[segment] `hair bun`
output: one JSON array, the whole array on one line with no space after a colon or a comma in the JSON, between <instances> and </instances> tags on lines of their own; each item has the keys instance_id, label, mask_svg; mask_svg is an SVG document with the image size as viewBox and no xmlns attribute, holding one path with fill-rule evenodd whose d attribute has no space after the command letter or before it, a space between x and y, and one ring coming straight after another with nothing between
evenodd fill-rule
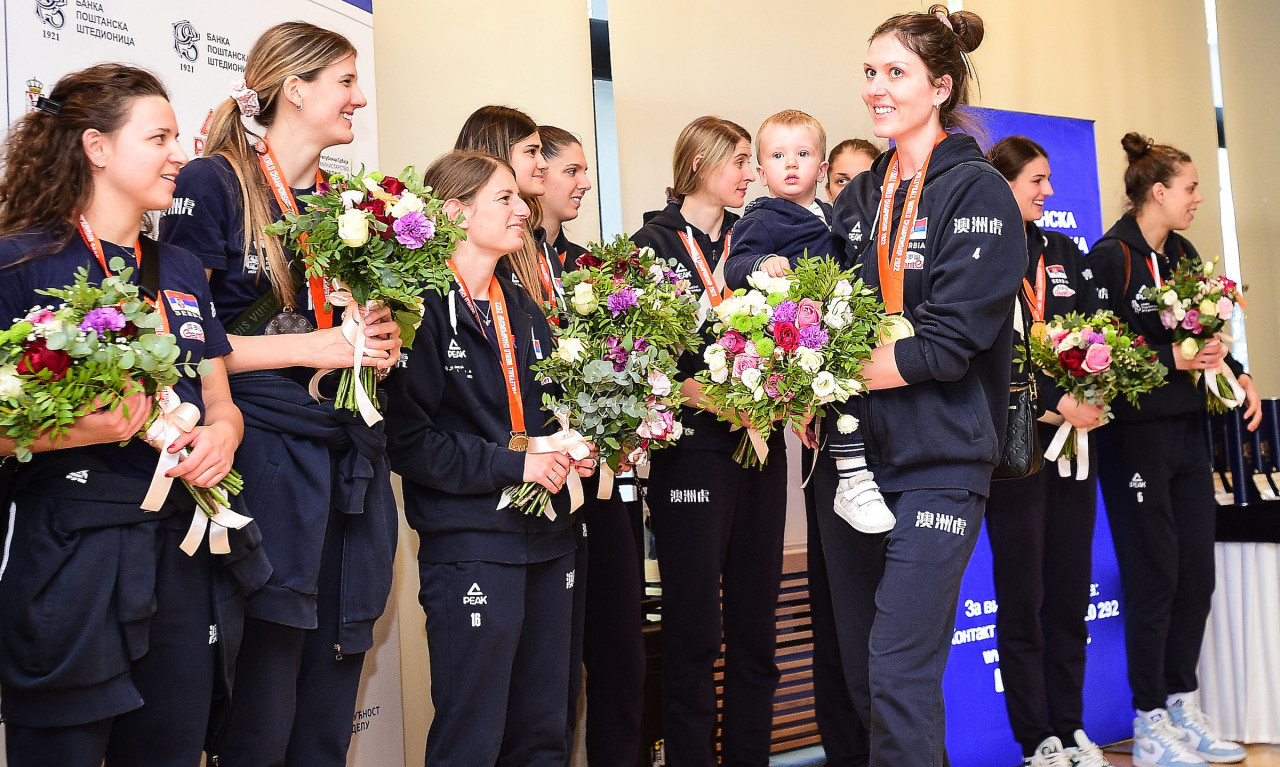
<instances>
[{"instance_id":1,"label":"hair bun","mask_svg":"<svg viewBox=\"0 0 1280 767\"><path fill-rule=\"evenodd\" d=\"M975 50L980 44L984 38L984 25L982 19L975 13L968 11L958 11L950 14L946 6L940 3L930 6L928 13L936 16L957 36L961 50L966 54Z\"/></svg>"},{"instance_id":2,"label":"hair bun","mask_svg":"<svg viewBox=\"0 0 1280 767\"><path fill-rule=\"evenodd\" d=\"M1154 145L1154 141L1148 137L1138 132L1129 132L1122 138L1121 143L1124 150L1130 163L1136 162L1148 153L1149 153Z\"/></svg>"}]
</instances>

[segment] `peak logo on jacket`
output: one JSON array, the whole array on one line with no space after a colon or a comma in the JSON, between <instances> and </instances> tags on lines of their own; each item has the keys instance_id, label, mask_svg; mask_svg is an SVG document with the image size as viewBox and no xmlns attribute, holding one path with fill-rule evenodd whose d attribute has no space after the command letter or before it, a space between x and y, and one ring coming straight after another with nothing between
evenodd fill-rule
<instances>
[{"instance_id":1,"label":"peak logo on jacket","mask_svg":"<svg viewBox=\"0 0 1280 767\"><path fill-rule=\"evenodd\" d=\"M466 350L460 347L460 346L457 342L456 338L452 338L449 343L447 354L448 358L453 359L465 359L467 356Z\"/></svg>"},{"instance_id":2,"label":"peak logo on jacket","mask_svg":"<svg viewBox=\"0 0 1280 767\"><path fill-rule=\"evenodd\" d=\"M848 235L848 239L852 242L861 242L863 238L863 234L861 226L861 221L859 221L854 224Z\"/></svg>"}]
</instances>

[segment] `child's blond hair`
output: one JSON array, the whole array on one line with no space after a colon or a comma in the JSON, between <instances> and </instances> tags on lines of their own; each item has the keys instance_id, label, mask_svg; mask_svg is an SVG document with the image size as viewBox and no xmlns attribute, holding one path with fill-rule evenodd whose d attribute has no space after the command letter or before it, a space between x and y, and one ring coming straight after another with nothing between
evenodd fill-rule
<instances>
[{"instance_id":1,"label":"child's blond hair","mask_svg":"<svg viewBox=\"0 0 1280 767\"><path fill-rule=\"evenodd\" d=\"M788 109L774 114L767 118L761 125L757 133L757 161L761 162L762 143L765 129L771 126L799 126L811 128L815 131L818 145L817 149L819 157L826 158L826 132L822 125L817 119L806 113L798 110Z\"/></svg>"}]
</instances>

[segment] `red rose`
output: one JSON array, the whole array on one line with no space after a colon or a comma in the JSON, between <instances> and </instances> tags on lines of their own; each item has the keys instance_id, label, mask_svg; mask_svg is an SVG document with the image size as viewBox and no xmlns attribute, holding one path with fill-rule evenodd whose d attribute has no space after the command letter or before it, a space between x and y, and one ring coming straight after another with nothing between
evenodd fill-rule
<instances>
[{"instance_id":1,"label":"red rose","mask_svg":"<svg viewBox=\"0 0 1280 767\"><path fill-rule=\"evenodd\" d=\"M395 235L392 229L394 218L387 213L385 204L381 199L372 198L355 206L358 209L367 211L373 215L376 220L384 224L386 228L378 233L383 240L390 239Z\"/></svg>"},{"instance_id":2,"label":"red rose","mask_svg":"<svg viewBox=\"0 0 1280 767\"><path fill-rule=\"evenodd\" d=\"M1136 347L1144 347L1148 345L1143 335L1138 335L1134 340L1133 345Z\"/></svg>"},{"instance_id":3,"label":"red rose","mask_svg":"<svg viewBox=\"0 0 1280 767\"><path fill-rule=\"evenodd\" d=\"M773 335L775 344L785 352L790 353L794 351L799 345L799 331L794 324L787 322L777 322L773 328Z\"/></svg>"},{"instance_id":4,"label":"red rose","mask_svg":"<svg viewBox=\"0 0 1280 767\"><path fill-rule=\"evenodd\" d=\"M396 178L387 176L378 185L389 194L395 196L400 196L405 189L405 184Z\"/></svg>"},{"instance_id":5,"label":"red rose","mask_svg":"<svg viewBox=\"0 0 1280 767\"><path fill-rule=\"evenodd\" d=\"M55 381L62 380L71 364L71 359L67 353L61 350L52 350L48 348L45 339L38 339L26 346L25 352L17 366L17 373L24 375L33 375L46 370L51 374L48 380Z\"/></svg>"},{"instance_id":6,"label":"red rose","mask_svg":"<svg viewBox=\"0 0 1280 767\"><path fill-rule=\"evenodd\" d=\"M580 255L577 261L578 268L594 268L602 265L601 259L589 253Z\"/></svg>"},{"instance_id":7,"label":"red rose","mask_svg":"<svg viewBox=\"0 0 1280 767\"><path fill-rule=\"evenodd\" d=\"M1073 375L1084 375L1082 368L1082 364L1085 357L1085 351L1077 348L1072 348L1064 351L1058 355L1059 361L1063 368Z\"/></svg>"}]
</instances>

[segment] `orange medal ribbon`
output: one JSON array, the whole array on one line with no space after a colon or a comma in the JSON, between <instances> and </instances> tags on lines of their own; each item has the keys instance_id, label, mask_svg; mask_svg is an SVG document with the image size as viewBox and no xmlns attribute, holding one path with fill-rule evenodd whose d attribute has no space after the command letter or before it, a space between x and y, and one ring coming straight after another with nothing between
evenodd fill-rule
<instances>
[{"instance_id":1,"label":"orange medal ribbon","mask_svg":"<svg viewBox=\"0 0 1280 767\"><path fill-rule=\"evenodd\" d=\"M716 307L726 298L733 292L716 283L714 275L705 256L694 238L684 231L678 233L698 272L712 308ZM722 254L722 258L727 258L731 241L731 232L725 234L725 245Z\"/></svg>"},{"instance_id":2,"label":"orange medal ribbon","mask_svg":"<svg viewBox=\"0 0 1280 767\"><path fill-rule=\"evenodd\" d=\"M889 242L894 199L899 183L899 164L896 151L883 184L877 238L877 251L882 295L888 314L901 314L903 310L903 290L905 257L912 231L927 170L932 152L932 148L912 180L908 190L898 232L890 259ZM934 148L946 137L947 133L941 132L935 141Z\"/></svg>"},{"instance_id":3,"label":"orange medal ribbon","mask_svg":"<svg viewBox=\"0 0 1280 767\"><path fill-rule=\"evenodd\" d=\"M105 274L109 277L114 275L108 267L103 246L86 219L82 215L79 220L79 231L86 245L96 257ZM150 298L143 296L144 300L160 315L161 324L157 332L165 334L169 333L169 320L167 311ZM134 250L137 268L140 273L143 256L140 241L135 243Z\"/></svg>"},{"instance_id":4,"label":"orange medal ribbon","mask_svg":"<svg viewBox=\"0 0 1280 767\"><path fill-rule=\"evenodd\" d=\"M274 154L269 145L264 140L259 148L258 158L267 181L283 213L300 214L292 189L287 185ZM324 277L313 276L308 278L310 292L318 329L324 329L333 327L333 312L331 307L327 308L328 296L328 288ZM317 186L324 181L322 172L317 168L316 177ZM300 242L304 242L304 238L300 238Z\"/></svg>"},{"instance_id":5,"label":"orange medal ribbon","mask_svg":"<svg viewBox=\"0 0 1280 767\"><path fill-rule=\"evenodd\" d=\"M512 436L508 446L511 450L524 451L528 444L522 404L522 395L515 353L515 346L500 282L494 276L490 282L488 296L500 352L499 356L504 372L512 431ZM450 258L446 263L452 271L467 303L483 333L484 327L468 288Z\"/></svg>"},{"instance_id":6,"label":"orange medal ribbon","mask_svg":"<svg viewBox=\"0 0 1280 767\"><path fill-rule=\"evenodd\" d=\"M1024 277L1023 282L1023 291L1029 305L1033 319L1037 322L1044 322L1044 317L1046 294L1046 273L1044 257L1041 253L1038 264L1036 285L1033 289L1029 281Z\"/></svg>"}]
</instances>

